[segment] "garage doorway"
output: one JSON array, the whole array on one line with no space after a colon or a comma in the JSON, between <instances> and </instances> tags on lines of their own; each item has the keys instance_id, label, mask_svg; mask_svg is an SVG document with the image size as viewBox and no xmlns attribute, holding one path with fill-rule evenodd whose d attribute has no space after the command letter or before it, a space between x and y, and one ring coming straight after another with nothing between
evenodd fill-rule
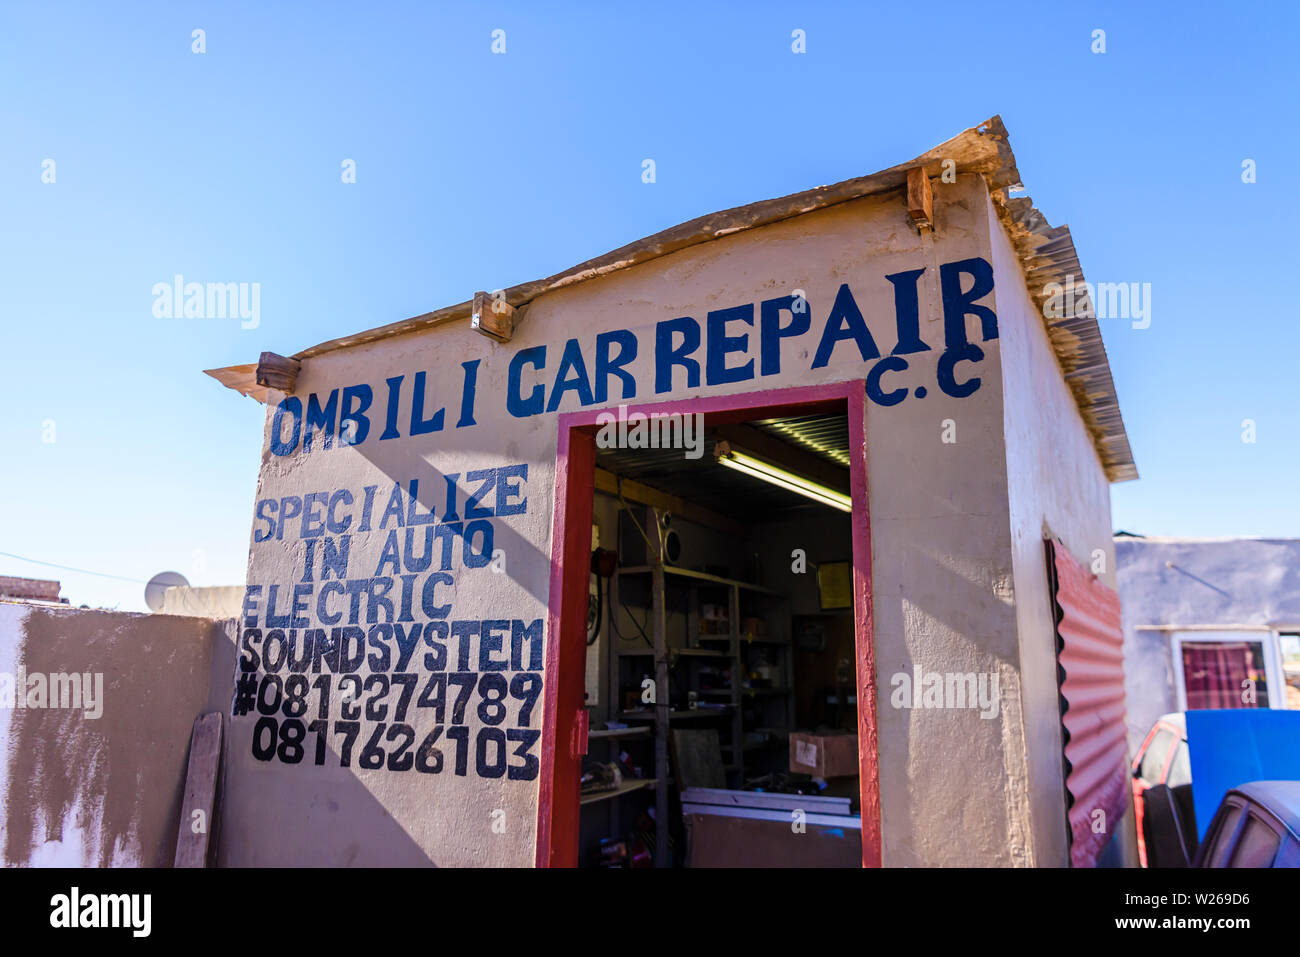
<instances>
[{"instance_id":1,"label":"garage doorway","mask_svg":"<svg viewBox=\"0 0 1300 957\"><path fill-rule=\"evenodd\" d=\"M610 422L636 421L636 416L700 416L711 437L703 454L738 471L770 471L765 480L780 485L782 476L798 485L800 480L716 441L724 429L810 417L843 417L848 483L840 503L851 530L851 567L827 570L826 578L842 573L852 618L846 616L855 654L848 680L856 702L857 760L857 804L861 833L861 865L880 866L881 849L871 592L871 556L865 444L865 383L859 380L836 384L575 412L559 416L558 426L546 664L548 680L544 703L535 860L538 866L578 866L583 759L590 747L586 667L593 577L593 505L597 492L598 437L602 447L608 443ZM660 525L665 509L628 516L644 543L672 547ZM656 766L663 769L666 719L655 718ZM664 551L651 549L645 573L662 582ZM664 819L664 799L658 791L654 816L657 828ZM664 688L662 659L655 655L656 689ZM814 498L827 493L812 482L799 493ZM653 854L662 862L664 848L660 841ZM668 702L662 698L651 706L667 710ZM609 484L609 472L599 470L603 484Z\"/></svg>"}]
</instances>

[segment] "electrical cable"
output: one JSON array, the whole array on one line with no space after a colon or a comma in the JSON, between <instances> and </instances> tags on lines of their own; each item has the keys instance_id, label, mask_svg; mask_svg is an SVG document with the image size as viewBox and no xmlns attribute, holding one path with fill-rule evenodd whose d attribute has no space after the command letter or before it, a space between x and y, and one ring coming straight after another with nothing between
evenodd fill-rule
<instances>
[{"instance_id":1,"label":"electrical cable","mask_svg":"<svg viewBox=\"0 0 1300 957\"><path fill-rule=\"evenodd\" d=\"M620 597L619 604L626 613L629 619L638 629L641 639L653 650L653 642L647 634L643 625L636 620L631 610ZM622 634L617 625L617 616L611 608L610 620L615 634L622 642L633 642L637 641L637 636L627 637Z\"/></svg>"},{"instance_id":2,"label":"electrical cable","mask_svg":"<svg viewBox=\"0 0 1300 957\"><path fill-rule=\"evenodd\" d=\"M653 642L646 632L644 626L636 620L632 613L630 608L620 600L620 604L632 622L637 628L642 639L649 648L653 649ZM620 640L632 642L636 640L636 636L628 638L619 633L616 625L615 630Z\"/></svg>"},{"instance_id":3,"label":"electrical cable","mask_svg":"<svg viewBox=\"0 0 1300 957\"><path fill-rule=\"evenodd\" d=\"M621 488L622 484L622 476L618 476L617 479L616 489L620 506L620 519L622 510L627 510L628 514L647 546L651 553L658 555L660 550L660 546L650 540L647 534L624 499Z\"/></svg>"},{"instance_id":4,"label":"electrical cable","mask_svg":"<svg viewBox=\"0 0 1300 957\"><path fill-rule=\"evenodd\" d=\"M105 573L92 571L54 563L37 560L6 552L0 552L0 556L11 558L30 563L77 573L141 584L148 584L147 581Z\"/></svg>"},{"instance_id":5,"label":"electrical cable","mask_svg":"<svg viewBox=\"0 0 1300 957\"><path fill-rule=\"evenodd\" d=\"M638 622L620 594L618 604L627 613L628 617L640 632L640 636L647 646L653 649L653 642L647 634L642 624ZM637 636L625 637L618 628L616 609L610 608L610 621L614 634L620 641L629 642L634 642ZM616 524L616 535L619 542L621 542L621 524L623 516L623 510L626 506L622 498L620 477L619 484L619 499L623 506L618 510Z\"/></svg>"},{"instance_id":6,"label":"electrical cable","mask_svg":"<svg viewBox=\"0 0 1300 957\"><path fill-rule=\"evenodd\" d=\"M598 639L600 632L600 621L604 611L603 584L603 579L601 575L596 573L597 585L597 597L596 620L596 626L591 636L587 641L588 647L593 646Z\"/></svg>"}]
</instances>

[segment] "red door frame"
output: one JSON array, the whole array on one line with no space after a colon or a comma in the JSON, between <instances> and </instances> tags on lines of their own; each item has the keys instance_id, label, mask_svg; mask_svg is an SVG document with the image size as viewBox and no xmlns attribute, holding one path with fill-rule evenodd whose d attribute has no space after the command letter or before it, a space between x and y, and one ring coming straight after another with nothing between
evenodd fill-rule
<instances>
[{"instance_id":1,"label":"red door frame","mask_svg":"<svg viewBox=\"0 0 1300 957\"><path fill-rule=\"evenodd\" d=\"M579 767L586 746L585 681L586 627L589 583L590 535L594 494L595 441L598 415L618 413L613 407L561 414L558 420L546 651L535 858L536 866L577 866L579 834ZM849 436L853 582L856 655L862 856L863 867L881 867L881 832L872 605L871 549L865 425L866 409L865 381L861 379L829 384L628 406L628 412L703 413L711 425L838 410L847 406ZM563 574L566 567L578 574Z\"/></svg>"}]
</instances>

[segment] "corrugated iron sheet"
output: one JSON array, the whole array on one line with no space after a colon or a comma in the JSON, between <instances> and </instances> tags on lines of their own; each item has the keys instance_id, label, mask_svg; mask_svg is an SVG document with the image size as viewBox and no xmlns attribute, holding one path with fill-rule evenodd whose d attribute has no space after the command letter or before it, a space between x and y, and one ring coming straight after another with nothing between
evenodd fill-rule
<instances>
[{"instance_id":1,"label":"corrugated iron sheet","mask_svg":"<svg viewBox=\"0 0 1300 957\"><path fill-rule=\"evenodd\" d=\"M1065 745L1064 750L1072 867L1092 867L1113 835L1127 808L1129 791L1120 598L1117 592L1104 585L1058 543L1048 542L1057 611L1058 672ZM1097 819L1099 809L1105 818Z\"/></svg>"},{"instance_id":2,"label":"corrugated iron sheet","mask_svg":"<svg viewBox=\"0 0 1300 957\"><path fill-rule=\"evenodd\" d=\"M712 442L703 458L694 460L684 458L682 450L597 449L596 465L624 478L637 481L664 493L689 499L692 503L718 513L740 519L755 518L773 511L808 504L808 500L796 494L736 471L717 466L712 457Z\"/></svg>"},{"instance_id":3,"label":"corrugated iron sheet","mask_svg":"<svg viewBox=\"0 0 1300 957\"><path fill-rule=\"evenodd\" d=\"M789 417L756 421L752 424L757 428L796 445L833 463L847 469L850 465L847 416L842 413L836 413Z\"/></svg>"},{"instance_id":4,"label":"corrugated iron sheet","mask_svg":"<svg viewBox=\"0 0 1300 957\"><path fill-rule=\"evenodd\" d=\"M1028 197L1002 199L994 195L994 207L1017 252L1025 274L1028 292L1038 307L1066 381L1089 430L1109 480L1115 482L1137 479L1138 475L1116 395L1108 359L1093 305L1082 291L1072 314L1053 319L1047 305L1052 285L1073 282L1083 291L1085 279L1068 226L1052 227Z\"/></svg>"}]
</instances>

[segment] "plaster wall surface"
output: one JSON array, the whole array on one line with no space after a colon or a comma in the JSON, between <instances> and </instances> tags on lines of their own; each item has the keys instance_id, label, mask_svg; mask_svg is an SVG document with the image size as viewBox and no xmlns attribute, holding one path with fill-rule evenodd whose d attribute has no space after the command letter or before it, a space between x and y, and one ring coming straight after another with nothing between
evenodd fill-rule
<instances>
[{"instance_id":1,"label":"plaster wall surface","mask_svg":"<svg viewBox=\"0 0 1300 957\"><path fill-rule=\"evenodd\" d=\"M224 696L233 659L233 634L224 624L204 619L72 609L53 609L0 602L0 699L11 703L0 707L0 851L7 866L171 866L174 855L192 723L200 713L225 710ZM89 698L74 699L60 678L61 692L55 696L53 675L90 676ZM22 671L28 681L26 707L17 708L3 686ZM43 675L47 693L32 698L33 675ZM81 707L51 707L56 701ZM214 664L222 677L213 682Z\"/></svg>"},{"instance_id":2,"label":"plaster wall surface","mask_svg":"<svg viewBox=\"0 0 1300 957\"><path fill-rule=\"evenodd\" d=\"M935 184L935 233L918 237L898 195L870 197L717 240L540 297L525 308L510 343L496 344L460 323L324 354L304 362L294 394L304 402L362 382L374 387L369 436L355 444L275 456L270 449L279 393L271 392L258 502L347 488L359 503L367 486L376 488L375 525L361 532L353 505L348 576L371 576L382 566L388 534L376 520L395 484L418 480L418 509L443 511L446 478L458 482L463 506L471 470L527 465L525 510L490 520L503 568L467 567L458 547L437 599L451 603L451 619L546 620L558 413L582 407L578 391L563 393L554 410L517 418L506 410L510 361L523 350L546 345L545 366L527 366L517 387L524 399L538 385L549 403L566 339L576 339L591 372L596 334L626 329L640 345L629 365L636 393L612 376L592 407L751 392L864 378L897 344L895 287L884 277L921 268L919 335L928 348L901 356L907 366L881 375L881 389L906 393L896 404L866 404L884 864L889 865L1006 865L1031 863L1030 805L1022 783L1025 729L1017 713L987 721L974 710L892 707L890 677L915 670L998 673L1004 689L1018 689L1019 658L1003 429L1001 341L984 337L976 315L965 318L966 335L984 357L955 367L969 394L957 398L937 386L945 333L938 277L941 264L991 256L988 195L981 178L962 175L956 184ZM491 777L469 772L426 774L343 766L333 739L322 766L252 756L256 711L232 718L222 853L223 864L346 864L527 865L534 860L538 781ZM666 391L656 391L656 324L688 315L705 327L706 313L754 304L753 325L733 320L725 334L748 337L742 351L727 356L728 368L755 360L752 378L714 385L689 383L679 368ZM288 535L250 542L248 584L261 590L253 617L262 615L271 584L286 593L303 580L307 545L290 527ZM402 375L407 389L418 372L428 371L428 413L446 406L445 428L423 435L402 434L383 440L386 380ZM799 291L809 304L811 331L782 341L779 372L759 374L759 302ZM837 343L824 367L811 368L819 340L842 284L847 284L880 353L863 357L852 339ZM459 427L464 363L479 361L473 424ZM465 717L471 741L484 730L472 708ZM957 423L957 442L942 441L947 419ZM413 666L423 682L430 674L418 660ZM705 365L707 341L693 355ZM1058 779L1038 782L1059 794Z\"/></svg>"},{"instance_id":3,"label":"plaster wall surface","mask_svg":"<svg viewBox=\"0 0 1300 957\"><path fill-rule=\"evenodd\" d=\"M1119 588L1123 606L1129 745L1136 749L1157 717L1177 709L1169 631L1145 629L1138 626L1246 626L1300 630L1300 541L1271 539L1187 540L1120 537L1115 540Z\"/></svg>"},{"instance_id":4,"label":"plaster wall surface","mask_svg":"<svg viewBox=\"0 0 1300 957\"><path fill-rule=\"evenodd\" d=\"M1014 251L990 208L993 263L997 277L996 299L1002 333L1003 403L1016 623L1019 633L1019 693L1009 691L1024 729L1023 774L1013 776L1024 783L1020 799L1029 806L1036 826L1025 838L1033 863L1042 866L1069 866L1066 792L1061 775L1063 748L1055 642L1055 612L1048 578L1045 537L1055 538L1109 587L1115 588L1115 559L1111 539L1109 485L1093 443L1057 363L1042 318L1029 295Z\"/></svg>"},{"instance_id":5,"label":"plaster wall surface","mask_svg":"<svg viewBox=\"0 0 1300 957\"><path fill-rule=\"evenodd\" d=\"M243 586L231 586L199 587L171 587L164 590L161 614L208 618L225 621L237 618L241 610L244 594Z\"/></svg>"}]
</instances>

